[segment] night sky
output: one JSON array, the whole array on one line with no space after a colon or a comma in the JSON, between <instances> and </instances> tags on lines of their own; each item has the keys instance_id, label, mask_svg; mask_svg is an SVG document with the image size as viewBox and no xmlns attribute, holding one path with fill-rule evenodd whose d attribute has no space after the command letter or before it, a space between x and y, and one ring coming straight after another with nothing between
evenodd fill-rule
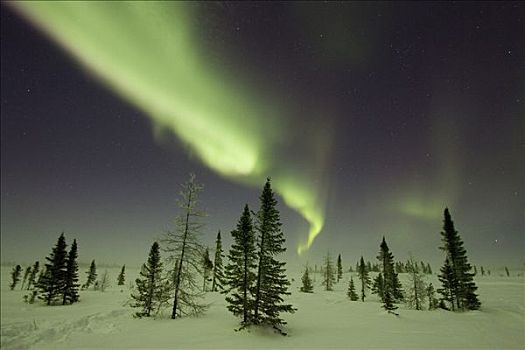
<instances>
[{"instance_id":1,"label":"night sky","mask_svg":"<svg viewBox=\"0 0 525 350\"><path fill-rule=\"evenodd\" d=\"M405 260L409 254L437 265L444 259L439 249L443 209L448 206L473 264L522 266L525 249L525 5L516 2L448 3L313 2L149 4L108 4L26 3L17 5L1 3L1 260L30 262L46 255L62 230L69 241L77 237L81 261L137 264L144 261L149 245L173 223L179 186L192 171L205 186L201 202L209 215L203 240L211 246L219 228L229 247L230 235L246 202L256 209L265 177L270 176L279 198L289 262L317 262L328 251L354 264L361 255L370 260L376 257L381 237L385 236L395 256ZM299 255L297 249L305 244L310 229L323 226L310 248Z\"/></svg>"}]
</instances>

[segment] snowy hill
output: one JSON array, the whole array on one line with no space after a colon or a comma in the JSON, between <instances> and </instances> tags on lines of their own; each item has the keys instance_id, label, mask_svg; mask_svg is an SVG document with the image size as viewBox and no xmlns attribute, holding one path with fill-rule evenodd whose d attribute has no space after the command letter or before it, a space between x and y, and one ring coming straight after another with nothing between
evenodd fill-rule
<instances>
[{"instance_id":1,"label":"snowy hill","mask_svg":"<svg viewBox=\"0 0 525 350\"><path fill-rule=\"evenodd\" d=\"M238 320L227 311L224 296L217 293L208 293L206 299L210 304L210 308L203 317L172 320L167 317L160 319L133 319L131 309L125 304L129 299L129 281L133 280L138 270L128 269L126 288L122 289L115 285L119 268L109 268L112 285L106 292L88 291L81 292L81 302L72 305L48 307L39 302L32 305L23 302L24 290L9 291L10 267L3 266L1 290L1 349L197 349L204 348L227 349L387 349L523 349L525 345L525 279L521 277L476 277L483 309L464 313L454 313L441 310L431 311L421 311L409 310L400 304L399 317L384 313L374 296L367 299L365 303L349 301L346 296L347 282L350 274L346 273L343 281L337 283L333 292L323 292L317 277L314 294L299 293L299 276L295 276L290 301L299 310L294 314L284 316L288 323L286 338L269 330L259 329L237 332ZM436 275L426 279L439 287ZM401 280L406 282L406 276L400 274Z\"/></svg>"}]
</instances>

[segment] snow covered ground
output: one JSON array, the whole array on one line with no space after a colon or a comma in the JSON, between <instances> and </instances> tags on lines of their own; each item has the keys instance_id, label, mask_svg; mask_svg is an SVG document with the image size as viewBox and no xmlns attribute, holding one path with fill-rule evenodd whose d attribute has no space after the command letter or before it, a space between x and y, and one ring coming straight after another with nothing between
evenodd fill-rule
<instances>
[{"instance_id":1,"label":"snow covered ground","mask_svg":"<svg viewBox=\"0 0 525 350\"><path fill-rule=\"evenodd\" d=\"M384 313L375 297L369 298L365 303L349 301L346 295L348 272L333 292L323 292L317 277L314 294L299 293L300 274L295 275L290 300L298 310L295 314L284 316L289 323L286 330L290 336L284 337L269 330L259 329L237 332L238 320L226 310L224 296L217 293L208 293L206 297L211 306L203 317L173 320L169 319L134 319L130 308L125 305L129 298L128 286L122 289L115 285L119 268L109 269L112 286L106 292L88 291L81 292L81 302L70 306L46 306L39 302L32 305L22 302L24 292L19 290L12 291L8 289L11 267L1 266L1 348L6 349L194 349L203 348L226 349L336 349L525 349L525 277L476 277L483 310L464 313L456 313L439 310L433 311L416 311L400 306L399 317ZM134 280L137 270L128 269L127 281ZM435 275L427 279L436 287L440 286ZM85 277L83 269L80 274L82 281ZM402 281L407 277L401 274ZM99 275L104 271L100 267Z\"/></svg>"}]
</instances>

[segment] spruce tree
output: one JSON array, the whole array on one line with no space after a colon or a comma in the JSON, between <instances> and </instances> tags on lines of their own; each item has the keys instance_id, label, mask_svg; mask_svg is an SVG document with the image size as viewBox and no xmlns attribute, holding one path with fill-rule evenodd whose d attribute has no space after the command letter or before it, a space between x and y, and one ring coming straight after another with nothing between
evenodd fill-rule
<instances>
[{"instance_id":1,"label":"spruce tree","mask_svg":"<svg viewBox=\"0 0 525 350\"><path fill-rule=\"evenodd\" d=\"M455 310L455 303L458 285L454 271L449 259L447 258L443 266L441 267L440 271L441 273L437 276L442 285L442 288L438 288L438 293L442 294L441 301L441 305L447 305L443 302L448 302L448 303L453 311Z\"/></svg>"},{"instance_id":2,"label":"spruce tree","mask_svg":"<svg viewBox=\"0 0 525 350\"><path fill-rule=\"evenodd\" d=\"M67 302L71 304L78 301L79 298L78 291L79 286L78 281L78 264L76 260L78 256L76 239L74 240L72 245L68 254L66 266L65 281L65 285L62 294L63 294L62 303L64 306Z\"/></svg>"},{"instance_id":3,"label":"spruce tree","mask_svg":"<svg viewBox=\"0 0 525 350\"><path fill-rule=\"evenodd\" d=\"M224 279L223 264L222 260L224 256L223 253L221 236L221 232L218 231L216 242L215 256L213 264L214 265L213 270L212 292L216 292L220 289L223 290Z\"/></svg>"},{"instance_id":4,"label":"spruce tree","mask_svg":"<svg viewBox=\"0 0 525 350\"><path fill-rule=\"evenodd\" d=\"M478 288L473 280L474 273L470 272L472 268L467 259L466 250L463 246L463 242L455 228L447 207L444 212L444 220L443 231L441 232L443 244L441 248L445 252L452 271L453 278L447 282L442 286L445 290L445 284L452 290L455 298L455 307L459 310L477 310L481 305L475 292ZM452 277L444 275L442 269L442 274L440 280Z\"/></svg>"},{"instance_id":5,"label":"spruce tree","mask_svg":"<svg viewBox=\"0 0 525 350\"><path fill-rule=\"evenodd\" d=\"M510 277L510 274L508 269L505 265L504 269L507 277Z\"/></svg>"},{"instance_id":6,"label":"spruce tree","mask_svg":"<svg viewBox=\"0 0 525 350\"><path fill-rule=\"evenodd\" d=\"M438 300L435 297L434 287L433 286L430 282L426 289L426 295L428 299L428 303L429 307L428 308L429 310L433 310L437 308L438 304Z\"/></svg>"},{"instance_id":7,"label":"spruce tree","mask_svg":"<svg viewBox=\"0 0 525 350\"><path fill-rule=\"evenodd\" d=\"M92 260L89 270L86 272L87 276L87 280L85 284L84 283L84 288L87 289L93 284L96 282L97 276L97 271L96 264L95 260Z\"/></svg>"},{"instance_id":8,"label":"spruce tree","mask_svg":"<svg viewBox=\"0 0 525 350\"><path fill-rule=\"evenodd\" d=\"M31 270L31 273L28 279L27 290L29 290L33 287L35 286L37 274L39 273L39 269L40 269L39 265L39 261L36 261L33 266Z\"/></svg>"},{"instance_id":9,"label":"spruce tree","mask_svg":"<svg viewBox=\"0 0 525 350\"><path fill-rule=\"evenodd\" d=\"M357 301L359 298L355 290L354 282L352 276L350 279L349 286L347 294L351 301Z\"/></svg>"},{"instance_id":10,"label":"spruce tree","mask_svg":"<svg viewBox=\"0 0 525 350\"><path fill-rule=\"evenodd\" d=\"M323 280L322 284L325 288L326 291L333 291L333 285L335 282L335 275L334 268L332 262L331 257L329 253L325 256Z\"/></svg>"},{"instance_id":11,"label":"spruce tree","mask_svg":"<svg viewBox=\"0 0 525 350\"><path fill-rule=\"evenodd\" d=\"M11 290L14 290L16 286L20 280L20 277L22 269L20 265L16 265L13 269L11 274L12 280L10 287Z\"/></svg>"},{"instance_id":12,"label":"spruce tree","mask_svg":"<svg viewBox=\"0 0 525 350\"><path fill-rule=\"evenodd\" d=\"M167 273L175 278L172 289L173 301L171 319L187 315L198 315L203 313L208 306L202 302L204 294L197 280L198 275L202 275L202 258L204 251L200 238L204 224L202 220L207 214L199 208L199 196L203 186L197 182L194 174L190 174L189 180L183 184L177 202L179 212L175 220L175 229L166 233L161 241L164 250L167 254L167 261L177 268Z\"/></svg>"},{"instance_id":13,"label":"spruce tree","mask_svg":"<svg viewBox=\"0 0 525 350\"><path fill-rule=\"evenodd\" d=\"M31 273L31 266L28 266L25 270L22 281L21 290L24 290L25 283L26 283L28 278Z\"/></svg>"},{"instance_id":14,"label":"spruce tree","mask_svg":"<svg viewBox=\"0 0 525 350\"><path fill-rule=\"evenodd\" d=\"M123 265L117 279L117 284L120 286L125 285L125 265Z\"/></svg>"},{"instance_id":15,"label":"spruce tree","mask_svg":"<svg viewBox=\"0 0 525 350\"><path fill-rule=\"evenodd\" d=\"M286 277L285 270L286 263L276 260L276 256L285 252L287 250L283 246L285 239L281 229L280 214L276 207L277 203L268 177L260 198L261 206L257 214L256 229L258 236L257 244L259 261L258 262L257 281L255 287L254 323L272 326L275 329L284 335L279 326L287 324L284 320L280 318L280 313L285 312L293 313L295 310L291 304L285 304L283 300L283 296L291 295L288 291L289 282Z\"/></svg>"},{"instance_id":16,"label":"spruce tree","mask_svg":"<svg viewBox=\"0 0 525 350\"><path fill-rule=\"evenodd\" d=\"M388 290L393 302L400 302L403 298L403 294L401 284L398 278L398 276L394 269L394 258L392 253L391 253L384 237L380 245L380 250L379 254L377 258L380 262L382 266L383 278L383 294L385 298ZM414 263L413 268L418 269L417 265Z\"/></svg>"},{"instance_id":17,"label":"spruce tree","mask_svg":"<svg viewBox=\"0 0 525 350\"><path fill-rule=\"evenodd\" d=\"M132 307L140 310L134 313L136 317L150 317L152 313L157 307L159 302L158 297L162 292L162 287L163 287L161 278L162 272L162 265L158 243L154 242L150 249L150 250L147 262L143 264L139 276L135 281L137 292L130 294L133 300Z\"/></svg>"},{"instance_id":18,"label":"spruce tree","mask_svg":"<svg viewBox=\"0 0 525 350\"><path fill-rule=\"evenodd\" d=\"M228 310L236 316L242 316L241 326L244 327L251 324L252 320L254 301L252 294L256 279L256 275L254 271L257 267L256 262L257 258L255 244L255 236L253 224L248 205L245 205L243 212L237 224L236 229L231 232L233 240L228 256L228 263L225 268L225 291L229 295L225 298L228 303Z\"/></svg>"},{"instance_id":19,"label":"spruce tree","mask_svg":"<svg viewBox=\"0 0 525 350\"><path fill-rule=\"evenodd\" d=\"M366 295L365 292L369 287L371 282L370 279L367 268L364 261L363 257L361 255L361 258L357 268L358 275L361 282L361 301L364 302L364 299Z\"/></svg>"},{"instance_id":20,"label":"spruce tree","mask_svg":"<svg viewBox=\"0 0 525 350\"><path fill-rule=\"evenodd\" d=\"M57 301L65 288L66 280L65 280L67 265L67 255L65 238L63 232L58 239L56 246L52 250L50 256L45 259L49 262L45 264L45 271L43 276L39 280L38 287L41 293L40 293L39 298L45 301L49 305Z\"/></svg>"},{"instance_id":21,"label":"spruce tree","mask_svg":"<svg viewBox=\"0 0 525 350\"><path fill-rule=\"evenodd\" d=\"M341 254L338 255L337 264L337 282L338 282L342 279L343 275L343 271L341 258Z\"/></svg>"},{"instance_id":22,"label":"spruce tree","mask_svg":"<svg viewBox=\"0 0 525 350\"><path fill-rule=\"evenodd\" d=\"M207 283L213 270L213 263L210 258L208 248L206 248L203 255L202 260L203 280L203 292L207 292Z\"/></svg>"},{"instance_id":23,"label":"spruce tree","mask_svg":"<svg viewBox=\"0 0 525 350\"><path fill-rule=\"evenodd\" d=\"M480 269L481 271L481 275L484 276L485 274L484 268L482 265Z\"/></svg>"},{"instance_id":24,"label":"spruce tree","mask_svg":"<svg viewBox=\"0 0 525 350\"><path fill-rule=\"evenodd\" d=\"M308 293L313 293L313 286L311 278L309 276L309 269L307 265L301 279L302 283L302 285L300 289L301 292Z\"/></svg>"}]
</instances>

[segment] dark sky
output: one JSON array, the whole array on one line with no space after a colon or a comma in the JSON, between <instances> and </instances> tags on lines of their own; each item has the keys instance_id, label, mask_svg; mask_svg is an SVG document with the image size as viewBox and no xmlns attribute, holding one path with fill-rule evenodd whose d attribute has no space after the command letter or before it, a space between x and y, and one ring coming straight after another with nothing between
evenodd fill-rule
<instances>
[{"instance_id":1,"label":"dark sky","mask_svg":"<svg viewBox=\"0 0 525 350\"><path fill-rule=\"evenodd\" d=\"M258 117L256 131L263 140L280 139L266 156L270 163L262 177L285 173L293 179L307 178L308 191L315 192L326 223L307 254L297 257L296 247L308 235L308 223L295 211L280 203L290 262L318 261L328 250L353 263L362 255L369 259L376 257L381 236L385 235L395 256L405 260L409 253L438 265L443 258L439 246L443 208L448 206L474 264L521 266L525 255L525 52L525 6L517 2L443 3L255 2L191 4L192 42L208 70L235 80L237 92L248 87L269 108L285 105L286 116ZM210 246L218 229L228 233L234 226L245 202L256 208L258 194L264 183L245 185L234 175L220 174L201 162L187 141L181 142L178 134L156 139L150 114L65 52L58 44L3 2L1 8L1 260L31 261L47 254L60 232L79 241L80 259L135 264L142 262L152 241L170 226L177 212L175 202L180 185L192 170L205 187L201 202L209 214L204 239ZM216 96L188 95L185 99L200 104ZM149 67L178 78L169 64ZM138 45L130 47L138 52L151 49ZM189 143L194 145L207 140L193 139ZM280 185L279 175L273 180L277 189Z\"/></svg>"}]
</instances>

